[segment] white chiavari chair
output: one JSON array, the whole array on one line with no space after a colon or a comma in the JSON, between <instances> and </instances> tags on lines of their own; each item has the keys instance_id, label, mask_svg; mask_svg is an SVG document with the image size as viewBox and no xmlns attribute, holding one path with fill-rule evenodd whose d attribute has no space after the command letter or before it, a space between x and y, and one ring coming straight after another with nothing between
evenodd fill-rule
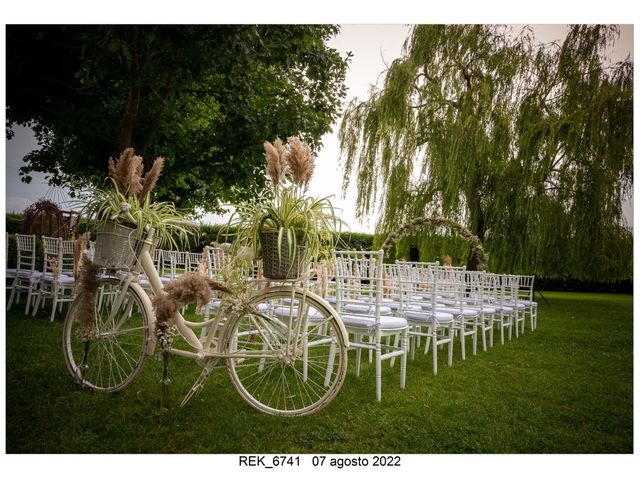
<instances>
[{"instance_id":1,"label":"white chiavari chair","mask_svg":"<svg viewBox=\"0 0 640 480\"><path fill-rule=\"evenodd\" d=\"M36 270L36 235L29 235L15 234L17 255L16 272L10 290L9 298L7 306L8 311L11 307L15 298L17 304L20 300L20 295L23 291L27 293L27 300L24 314L28 314L31 303L32 297L36 290L41 273Z\"/></svg>"},{"instance_id":2,"label":"white chiavari chair","mask_svg":"<svg viewBox=\"0 0 640 480\"><path fill-rule=\"evenodd\" d=\"M359 375L361 350L373 350L375 355L376 383L376 399L380 402L382 394L382 361L389 360L399 356L401 360L400 375L400 388L404 390L406 382L406 367L408 324L404 318L385 315L383 305L383 251L372 252L364 251L332 251L336 288L336 307L348 332L354 336L354 341L349 345L356 350L356 375ZM401 345L382 344L382 338L398 335L401 337ZM365 336L373 339L369 344L362 341Z\"/></svg>"},{"instance_id":3,"label":"white chiavari chair","mask_svg":"<svg viewBox=\"0 0 640 480\"><path fill-rule=\"evenodd\" d=\"M437 298L440 294L436 272L439 264L419 265L404 262L396 264L397 282L400 290L399 303L399 314L407 320L411 328L409 333L411 338L410 349L413 358L418 347L420 338L426 338L424 354L427 354L431 346L433 361L433 373L437 375L438 365L438 349L448 345L448 366L452 367L455 324L453 314L438 310Z\"/></svg>"}]
</instances>

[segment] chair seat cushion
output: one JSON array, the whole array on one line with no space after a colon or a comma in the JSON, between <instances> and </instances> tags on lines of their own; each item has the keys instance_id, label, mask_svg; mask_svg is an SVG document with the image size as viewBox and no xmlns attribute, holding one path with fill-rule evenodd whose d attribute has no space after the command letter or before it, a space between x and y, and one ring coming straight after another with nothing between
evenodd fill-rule
<instances>
[{"instance_id":1,"label":"chair seat cushion","mask_svg":"<svg viewBox=\"0 0 640 480\"><path fill-rule=\"evenodd\" d=\"M499 312L507 313L511 313L513 312L513 308L508 306L505 304L501 306L497 304L492 306L497 309L496 310L496 312L501 313Z\"/></svg>"},{"instance_id":2,"label":"chair seat cushion","mask_svg":"<svg viewBox=\"0 0 640 480\"><path fill-rule=\"evenodd\" d=\"M480 313L477 309L463 308L462 309L458 308L442 306L436 306L436 310L440 312L449 313L455 315L461 314L464 316L476 316Z\"/></svg>"},{"instance_id":3,"label":"chair seat cushion","mask_svg":"<svg viewBox=\"0 0 640 480\"><path fill-rule=\"evenodd\" d=\"M15 273L17 277L24 278L38 279L38 278L42 277L43 273L39 271L26 270L22 269L18 269Z\"/></svg>"},{"instance_id":4,"label":"chair seat cushion","mask_svg":"<svg viewBox=\"0 0 640 480\"><path fill-rule=\"evenodd\" d=\"M525 300L518 300L517 304L521 304L525 306L537 306L537 302L533 301Z\"/></svg>"},{"instance_id":5,"label":"chair seat cushion","mask_svg":"<svg viewBox=\"0 0 640 480\"><path fill-rule=\"evenodd\" d=\"M383 303L384 307L388 307L392 310L398 310L400 307L400 303L397 301L391 299L385 298L384 300L383 298Z\"/></svg>"},{"instance_id":6,"label":"chair seat cushion","mask_svg":"<svg viewBox=\"0 0 640 480\"><path fill-rule=\"evenodd\" d=\"M70 285L74 284L74 278L71 276L63 274L61 274L58 278L58 283L64 285ZM54 279L53 275L49 274L45 274L41 276L41 280L47 282L52 282L55 280Z\"/></svg>"},{"instance_id":7,"label":"chair seat cushion","mask_svg":"<svg viewBox=\"0 0 640 480\"><path fill-rule=\"evenodd\" d=\"M287 318L292 314L294 319L298 317L298 310L297 306L292 309L288 306L281 306L274 309L274 314L281 318ZM319 322L323 320L323 315L313 307L309 307L307 321L310 322Z\"/></svg>"},{"instance_id":8,"label":"chair seat cushion","mask_svg":"<svg viewBox=\"0 0 640 480\"><path fill-rule=\"evenodd\" d=\"M348 303L342 306L343 311L350 313L363 314L367 314L371 315L375 314L375 305L368 304L364 303ZM391 312L391 308L388 306L380 306L380 315L389 315Z\"/></svg>"},{"instance_id":9,"label":"chair seat cushion","mask_svg":"<svg viewBox=\"0 0 640 480\"><path fill-rule=\"evenodd\" d=\"M435 313L431 311L417 310L408 310L403 312L403 316L408 320L413 322L432 323L436 321L439 323L451 323L454 318L453 314L444 312L438 310L437 309Z\"/></svg>"},{"instance_id":10,"label":"chair seat cushion","mask_svg":"<svg viewBox=\"0 0 640 480\"><path fill-rule=\"evenodd\" d=\"M376 331L376 323L374 317L368 317L357 315L345 314L340 316L344 324L347 329L351 328L366 329L370 332ZM382 330L401 329L407 327L408 324L406 319L401 317L381 316L380 319L380 329Z\"/></svg>"},{"instance_id":11,"label":"chair seat cushion","mask_svg":"<svg viewBox=\"0 0 640 480\"><path fill-rule=\"evenodd\" d=\"M515 308L519 310L521 310L525 309L525 305L519 303L515 303L509 302L511 303L507 303L503 304L503 306L508 307L512 309Z\"/></svg>"}]
</instances>

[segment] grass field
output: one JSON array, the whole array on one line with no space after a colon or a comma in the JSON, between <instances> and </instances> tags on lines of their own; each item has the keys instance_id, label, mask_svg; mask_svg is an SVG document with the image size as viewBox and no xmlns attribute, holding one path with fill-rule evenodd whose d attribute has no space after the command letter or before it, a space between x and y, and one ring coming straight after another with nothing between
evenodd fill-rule
<instances>
[{"instance_id":1,"label":"grass field","mask_svg":"<svg viewBox=\"0 0 640 480\"><path fill-rule=\"evenodd\" d=\"M525 335L501 346L498 341L493 349L462 361L457 348L452 369L446 368L446 355L441 355L438 376L431 374L431 356L417 354L415 361L408 361L407 388L399 391L399 368L383 365L383 402L375 402L374 365L365 363L361 377L353 376L353 361L342 391L328 407L312 417L284 418L263 415L243 402L233 388L224 368L214 373L202 393L183 408L177 406L199 373L194 363L184 359L171 360L169 409L160 407L161 362L150 357L140 377L125 391L110 396L80 391L67 372L61 348L62 320L49 324L46 312L35 318L25 317L17 305L6 315L6 452L97 452L340 453L418 453L633 452L633 332L632 297L628 295L548 293L551 306L540 304L538 329L531 334L528 322Z\"/></svg>"}]
</instances>

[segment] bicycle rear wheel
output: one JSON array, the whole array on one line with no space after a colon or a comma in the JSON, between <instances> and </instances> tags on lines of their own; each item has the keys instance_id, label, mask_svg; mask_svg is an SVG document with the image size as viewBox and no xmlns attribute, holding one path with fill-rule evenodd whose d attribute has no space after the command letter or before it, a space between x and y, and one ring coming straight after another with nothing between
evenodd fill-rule
<instances>
[{"instance_id":1,"label":"bicycle rear wheel","mask_svg":"<svg viewBox=\"0 0 640 480\"><path fill-rule=\"evenodd\" d=\"M99 279L96 297L95 313L91 319L80 318L81 293L73 302L66 317L63 335L63 348L66 365L73 378L84 388L104 392L115 392L124 388L133 381L142 368L146 357L145 353L149 340L149 314L139 292L131 285L123 292L121 281L111 278Z\"/></svg>"},{"instance_id":2,"label":"bicycle rear wheel","mask_svg":"<svg viewBox=\"0 0 640 480\"><path fill-rule=\"evenodd\" d=\"M226 330L224 345L227 353L234 356L226 361L232 382L240 394L249 404L268 414L292 416L306 415L316 412L325 406L335 397L343 383L347 366L346 344L337 314L319 297L306 294L301 290L283 287L274 287L254 297L247 308L239 315L231 320Z\"/></svg>"}]
</instances>

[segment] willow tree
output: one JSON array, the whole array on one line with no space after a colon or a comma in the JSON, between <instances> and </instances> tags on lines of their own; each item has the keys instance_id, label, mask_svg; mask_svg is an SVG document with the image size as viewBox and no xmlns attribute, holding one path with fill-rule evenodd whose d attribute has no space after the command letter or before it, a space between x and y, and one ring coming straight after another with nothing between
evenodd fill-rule
<instances>
[{"instance_id":1,"label":"willow tree","mask_svg":"<svg viewBox=\"0 0 640 480\"><path fill-rule=\"evenodd\" d=\"M536 44L526 29L516 35L504 26L416 26L404 46L404 55L389 66L382 89L372 91L366 101L353 100L345 111L339 134L345 169L345 190L354 175L357 181L357 215L365 216L381 206L376 231L386 233L415 218L442 216L465 225L487 248L490 268L498 271L531 272L552 276L604 279L627 278L631 273L631 236L623 221L622 202L632 189L632 64L627 61L611 66L605 55L619 32L612 26L573 26L562 44Z\"/></svg>"}]
</instances>

